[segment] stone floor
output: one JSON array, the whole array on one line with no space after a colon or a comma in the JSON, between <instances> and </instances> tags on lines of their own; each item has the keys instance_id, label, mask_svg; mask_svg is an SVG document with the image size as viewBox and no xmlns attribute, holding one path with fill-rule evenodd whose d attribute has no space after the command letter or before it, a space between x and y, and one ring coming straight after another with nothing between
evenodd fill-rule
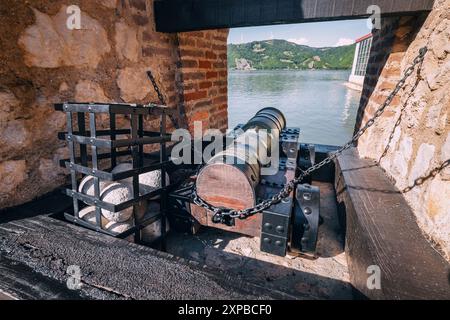
<instances>
[{"instance_id":1,"label":"stone floor","mask_svg":"<svg viewBox=\"0 0 450 320\"><path fill-rule=\"evenodd\" d=\"M312 298L327 299L352 299L352 294L345 254L343 250L344 240L338 220L334 189L331 184L323 183L314 183L321 188L321 215L324 221L319 230L318 251L318 258L314 260L298 257L279 257L264 253L259 251L259 238L253 238L212 228L203 228L198 234L194 235L171 233L168 239L168 252L181 257L223 270L231 276L236 273L248 281L262 285L270 285L273 289L287 293L295 297L308 295Z\"/></svg>"}]
</instances>

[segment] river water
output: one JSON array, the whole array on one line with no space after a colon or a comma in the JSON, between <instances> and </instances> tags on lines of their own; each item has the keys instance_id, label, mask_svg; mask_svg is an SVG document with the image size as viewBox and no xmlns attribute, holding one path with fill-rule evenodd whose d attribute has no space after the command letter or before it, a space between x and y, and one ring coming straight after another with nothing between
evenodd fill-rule
<instances>
[{"instance_id":1,"label":"river water","mask_svg":"<svg viewBox=\"0 0 450 320\"><path fill-rule=\"evenodd\" d=\"M288 127L299 127L301 131L300 142L334 145L342 145L352 136L360 97L360 92L348 89L345 85L351 71L333 70L292 70L259 71L229 71L228 86L228 108L229 128L233 128L240 123L245 123L260 109L264 107L274 107L279 109L286 115Z\"/></svg>"}]
</instances>

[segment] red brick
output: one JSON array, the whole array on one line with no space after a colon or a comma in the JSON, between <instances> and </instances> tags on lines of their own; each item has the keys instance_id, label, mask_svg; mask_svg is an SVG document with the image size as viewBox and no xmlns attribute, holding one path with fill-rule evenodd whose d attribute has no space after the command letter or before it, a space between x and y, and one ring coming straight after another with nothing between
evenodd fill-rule
<instances>
[{"instance_id":1,"label":"red brick","mask_svg":"<svg viewBox=\"0 0 450 320\"><path fill-rule=\"evenodd\" d=\"M204 57L204 52L200 50L186 49L181 49L180 52L181 56L199 57Z\"/></svg>"},{"instance_id":2,"label":"red brick","mask_svg":"<svg viewBox=\"0 0 450 320\"><path fill-rule=\"evenodd\" d=\"M181 37L183 38L179 38L179 44L182 46L190 46L194 47L196 42L195 41L193 38L185 37Z\"/></svg>"},{"instance_id":3,"label":"red brick","mask_svg":"<svg viewBox=\"0 0 450 320\"><path fill-rule=\"evenodd\" d=\"M192 72L188 73L184 73L183 77L185 81L186 80L202 80L206 77L205 76L203 73L199 72Z\"/></svg>"},{"instance_id":4,"label":"red brick","mask_svg":"<svg viewBox=\"0 0 450 320\"><path fill-rule=\"evenodd\" d=\"M212 82L210 81L203 81L205 82L201 82L199 85L199 88L202 89L206 89L212 87Z\"/></svg>"},{"instance_id":5,"label":"red brick","mask_svg":"<svg viewBox=\"0 0 450 320\"><path fill-rule=\"evenodd\" d=\"M226 110L227 110L227 104L222 104L224 105L216 105L209 111L214 114L215 114L221 111Z\"/></svg>"},{"instance_id":6,"label":"red brick","mask_svg":"<svg viewBox=\"0 0 450 320\"><path fill-rule=\"evenodd\" d=\"M210 71L206 73L206 78L209 79L213 78L217 78L218 74L218 72L214 71Z\"/></svg>"},{"instance_id":7,"label":"red brick","mask_svg":"<svg viewBox=\"0 0 450 320\"><path fill-rule=\"evenodd\" d=\"M215 81L214 80L213 85L218 87L223 86L227 86L227 80L217 80L219 81Z\"/></svg>"},{"instance_id":8,"label":"red brick","mask_svg":"<svg viewBox=\"0 0 450 320\"><path fill-rule=\"evenodd\" d=\"M212 47L213 50L224 51L228 50L227 49L227 45L225 44L214 44Z\"/></svg>"},{"instance_id":9,"label":"red brick","mask_svg":"<svg viewBox=\"0 0 450 320\"><path fill-rule=\"evenodd\" d=\"M204 39L197 39L196 42L196 46L199 48L203 48L201 49L209 48L207 49L211 48L211 42L203 40Z\"/></svg>"},{"instance_id":10,"label":"red brick","mask_svg":"<svg viewBox=\"0 0 450 320\"><path fill-rule=\"evenodd\" d=\"M198 66L199 68L203 68L210 69L211 67L211 62L209 61L203 60L199 60L198 62Z\"/></svg>"},{"instance_id":11,"label":"red brick","mask_svg":"<svg viewBox=\"0 0 450 320\"><path fill-rule=\"evenodd\" d=\"M190 93L188 93L184 94L184 99L186 102L194 100L198 100L201 99L206 98L207 94L207 92L203 90L204 91L197 91Z\"/></svg>"},{"instance_id":12,"label":"red brick","mask_svg":"<svg viewBox=\"0 0 450 320\"><path fill-rule=\"evenodd\" d=\"M200 31L194 31L190 32L182 33L182 36L195 37L204 37L204 33Z\"/></svg>"},{"instance_id":13,"label":"red brick","mask_svg":"<svg viewBox=\"0 0 450 320\"><path fill-rule=\"evenodd\" d=\"M227 42L227 36L225 35L216 35L218 36L213 36L213 39L220 42Z\"/></svg>"},{"instance_id":14,"label":"red brick","mask_svg":"<svg viewBox=\"0 0 450 320\"><path fill-rule=\"evenodd\" d=\"M228 115L226 110L222 111L221 111L217 113L214 115L215 117L220 119L221 118L227 118L227 114Z\"/></svg>"},{"instance_id":15,"label":"red brick","mask_svg":"<svg viewBox=\"0 0 450 320\"><path fill-rule=\"evenodd\" d=\"M198 111L191 114L190 119L193 123L193 121L197 121L208 120L209 118L209 113L206 111Z\"/></svg>"},{"instance_id":16,"label":"red brick","mask_svg":"<svg viewBox=\"0 0 450 320\"><path fill-rule=\"evenodd\" d=\"M213 63L213 67L217 69L221 69L226 68L226 64L224 62L220 61L221 62L215 62Z\"/></svg>"},{"instance_id":17,"label":"red brick","mask_svg":"<svg viewBox=\"0 0 450 320\"><path fill-rule=\"evenodd\" d=\"M192 60L186 59L188 60L182 60L181 63L183 68L197 68L198 66L198 65L197 61L193 60Z\"/></svg>"},{"instance_id":18,"label":"red brick","mask_svg":"<svg viewBox=\"0 0 450 320\"><path fill-rule=\"evenodd\" d=\"M188 91L197 90L197 84L195 83L186 83L185 85L184 83L183 89L184 91Z\"/></svg>"},{"instance_id":19,"label":"red brick","mask_svg":"<svg viewBox=\"0 0 450 320\"><path fill-rule=\"evenodd\" d=\"M219 91L217 88L218 87L212 87L208 92L208 96L212 98L216 97L218 95Z\"/></svg>"},{"instance_id":20,"label":"red brick","mask_svg":"<svg viewBox=\"0 0 450 320\"><path fill-rule=\"evenodd\" d=\"M194 109L199 109L205 107L210 107L211 105L211 101L209 100L204 100L196 102L193 106Z\"/></svg>"},{"instance_id":21,"label":"red brick","mask_svg":"<svg viewBox=\"0 0 450 320\"><path fill-rule=\"evenodd\" d=\"M217 55L214 52L210 51L206 51L205 56L208 59L217 59Z\"/></svg>"},{"instance_id":22,"label":"red brick","mask_svg":"<svg viewBox=\"0 0 450 320\"><path fill-rule=\"evenodd\" d=\"M214 98L212 102L214 104L219 104L226 103L227 101L227 96L219 96L215 98Z\"/></svg>"}]
</instances>

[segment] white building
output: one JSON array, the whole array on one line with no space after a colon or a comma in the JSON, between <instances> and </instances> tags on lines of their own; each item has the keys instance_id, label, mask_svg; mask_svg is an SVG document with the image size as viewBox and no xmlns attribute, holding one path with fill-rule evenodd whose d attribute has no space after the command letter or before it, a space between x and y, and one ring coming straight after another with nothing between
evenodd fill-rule
<instances>
[{"instance_id":1,"label":"white building","mask_svg":"<svg viewBox=\"0 0 450 320\"><path fill-rule=\"evenodd\" d=\"M365 75L369 58L372 41L373 38L371 33L370 33L356 40L355 41L356 45L354 59L351 74L349 78L349 82L351 87L361 90L363 85Z\"/></svg>"}]
</instances>

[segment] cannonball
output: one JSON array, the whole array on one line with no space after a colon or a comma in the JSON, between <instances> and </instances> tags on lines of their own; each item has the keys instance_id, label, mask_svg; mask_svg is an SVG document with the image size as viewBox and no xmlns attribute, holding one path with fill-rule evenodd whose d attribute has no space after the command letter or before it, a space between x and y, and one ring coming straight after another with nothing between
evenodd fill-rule
<instances>
[{"instance_id":1,"label":"cannonball","mask_svg":"<svg viewBox=\"0 0 450 320\"><path fill-rule=\"evenodd\" d=\"M90 207L86 207L79 211L79 218L91 224L96 225L97 225L96 218L96 211L95 213L96 207L94 206L88 206ZM109 222L102 214L101 219L101 227L104 229Z\"/></svg>"},{"instance_id":2,"label":"cannonball","mask_svg":"<svg viewBox=\"0 0 450 320\"><path fill-rule=\"evenodd\" d=\"M147 226L141 230L141 239L145 242L151 243L152 242L158 239L161 235L161 220L158 220L153 223ZM166 217L166 233L169 232L170 228L169 226L169 222Z\"/></svg>"},{"instance_id":3,"label":"cannonball","mask_svg":"<svg viewBox=\"0 0 450 320\"><path fill-rule=\"evenodd\" d=\"M130 200L133 199L133 195L132 188L129 184L125 183L120 183L116 182L107 186L103 191L101 195L101 200L105 202L117 205ZM111 221L116 222L123 222L128 220L132 217L133 213L133 207L130 207L118 212L112 212L108 210L102 208L102 213L105 218Z\"/></svg>"},{"instance_id":4,"label":"cannonball","mask_svg":"<svg viewBox=\"0 0 450 320\"><path fill-rule=\"evenodd\" d=\"M121 163L115 166L111 172L112 173L114 174L129 170L133 169L133 165L131 163L125 162L123 163Z\"/></svg>"},{"instance_id":5,"label":"cannonball","mask_svg":"<svg viewBox=\"0 0 450 320\"><path fill-rule=\"evenodd\" d=\"M161 220L158 220L153 223L147 226L141 230L141 236L142 240L149 243L154 241L161 236ZM148 203L147 212L144 219L148 219L160 213L160 203L156 201L149 201ZM170 229L169 222L166 217L166 232L169 232Z\"/></svg>"},{"instance_id":6,"label":"cannonball","mask_svg":"<svg viewBox=\"0 0 450 320\"><path fill-rule=\"evenodd\" d=\"M90 196L94 196L94 177L90 175L88 175L83 178L80 183L78 190L79 192ZM100 189L100 193L112 182L108 181L104 181L100 180L99 183Z\"/></svg>"},{"instance_id":7,"label":"cannonball","mask_svg":"<svg viewBox=\"0 0 450 320\"><path fill-rule=\"evenodd\" d=\"M144 218L147 211L148 205L147 201L145 200L138 202L136 216L138 222L141 222Z\"/></svg>"},{"instance_id":8,"label":"cannonball","mask_svg":"<svg viewBox=\"0 0 450 320\"><path fill-rule=\"evenodd\" d=\"M114 222L112 221L108 223L105 227L106 230L111 232L115 234L120 234L124 232L133 227L133 223L131 219L130 221L122 222ZM127 238L124 239L130 242L134 242L134 234L130 234Z\"/></svg>"},{"instance_id":9,"label":"cannonball","mask_svg":"<svg viewBox=\"0 0 450 320\"><path fill-rule=\"evenodd\" d=\"M140 193L142 194L146 194L151 192L161 187L161 170L156 170L149 172L139 175L139 183ZM166 171L166 186L169 185L170 181L169 180L169 176Z\"/></svg>"},{"instance_id":10,"label":"cannonball","mask_svg":"<svg viewBox=\"0 0 450 320\"><path fill-rule=\"evenodd\" d=\"M139 175L139 191L142 196L153 191L161 187L161 170L155 170L150 172L144 173ZM112 171L112 173L118 173L129 170L133 169L133 164L124 162L117 165ZM166 185L170 185L170 181L169 176L166 171ZM132 177L121 180L128 183L132 183ZM153 198L154 200L157 196Z\"/></svg>"}]
</instances>

